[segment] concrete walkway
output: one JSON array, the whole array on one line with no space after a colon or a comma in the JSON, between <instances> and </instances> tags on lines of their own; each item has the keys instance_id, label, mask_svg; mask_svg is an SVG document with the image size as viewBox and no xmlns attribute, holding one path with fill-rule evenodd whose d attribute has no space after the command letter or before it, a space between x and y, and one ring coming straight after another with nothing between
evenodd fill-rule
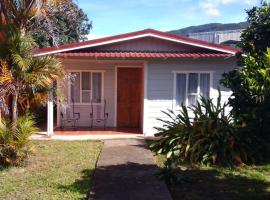
<instances>
[{"instance_id":1,"label":"concrete walkway","mask_svg":"<svg viewBox=\"0 0 270 200\"><path fill-rule=\"evenodd\" d=\"M35 134L31 136L30 139L35 140L54 140L67 141L71 141L90 140L106 140L123 139L144 139L145 137L141 134L105 134L79 135L53 135L48 137L46 134Z\"/></svg>"},{"instance_id":2,"label":"concrete walkway","mask_svg":"<svg viewBox=\"0 0 270 200\"><path fill-rule=\"evenodd\" d=\"M155 175L158 171L152 154L146 147L145 140L133 139L124 139L120 140L105 140L103 148L99 159L94 177L94 183L90 198L96 200L171 200L169 192L164 182L160 181Z\"/></svg>"}]
</instances>

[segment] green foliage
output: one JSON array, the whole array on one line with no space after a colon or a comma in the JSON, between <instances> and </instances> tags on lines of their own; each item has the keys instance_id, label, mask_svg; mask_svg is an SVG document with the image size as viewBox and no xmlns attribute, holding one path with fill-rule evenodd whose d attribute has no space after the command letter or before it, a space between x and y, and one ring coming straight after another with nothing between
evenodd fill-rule
<instances>
[{"instance_id":1,"label":"green foliage","mask_svg":"<svg viewBox=\"0 0 270 200\"><path fill-rule=\"evenodd\" d=\"M267 1L264 1L261 6L255 7L249 10L247 10L247 14L248 14L247 20L249 24L248 28L246 29L242 32L240 46L245 54L255 57L263 55L266 51L267 47L270 47L270 36L269 38L270 32L270 3L267 3Z\"/></svg>"},{"instance_id":2,"label":"green foliage","mask_svg":"<svg viewBox=\"0 0 270 200\"><path fill-rule=\"evenodd\" d=\"M15 131L14 130L14 124L8 121L0 121L0 165L19 165L26 159L29 152L30 152L29 137L33 134L37 132L38 130L35 126L35 122L33 116L29 115L31 114L26 114L26 115L18 118L18 122Z\"/></svg>"},{"instance_id":3,"label":"green foliage","mask_svg":"<svg viewBox=\"0 0 270 200\"><path fill-rule=\"evenodd\" d=\"M12 112L13 122L15 122L18 114L18 110L17 106L18 102L21 102L28 105L31 98L38 92L45 94L53 89L54 82L63 76L63 72L62 65L58 59L51 57L47 56L41 57L33 57L32 55L33 51L37 48L37 44L34 41L31 35L27 34L23 34L19 32L6 32L5 40L0 43L0 98L7 96L12 96ZM29 108L29 106L26 106L25 110Z\"/></svg>"},{"instance_id":4,"label":"green foliage","mask_svg":"<svg viewBox=\"0 0 270 200\"><path fill-rule=\"evenodd\" d=\"M50 17L48 21L48 18L36 19L35 23L37 27L33 27L32 31L32 35L40 47L47 47L57 45L66 44L74 42L78 42L84 40L86 40L90 30L92 28L92 24L89 20L86 14L72 0L66 0L56 6L52 7L46 7L47 13Z\"/></svg>"},{"instance_id":5,"label":"green foliage","mask_svg":"<svg viewBox=\"0 0 270 200\"><path fill-rule=\"evenodd\" d=\"M0 26L0 32L4 29L8 29L12 31L19 31L24 34L26 33L28 34L32 32L33 36L37 40L38 44L42 47L77 41L85 39L85 38L92 26L83 10L78 8L76 1L70 0L33 0L29 1L23 0L0 0L0 22L4 23Z\"/></svg>"},{"instance_id":6,"label":"green foliage","mask_svg":"<svg viewBox=\"0 0 270 200\"><path fill-rule=\"evenodd\" d=\"M160 128L156 128L158 132L155 136L159 139L150 146L152 150L158 154L164 154L168 157L164 165L168 168L174 168L184 162L188 162L192 164L217 165L230 166L241 164L249 160L246 147L240 142L238 135L235 134L235 127L233 126L231 114L225 111L227 104L221 104L221 95L219 91L219 96L215 104L212 99L201 97L200 101L194 107L188 107L182 105L178 115L171 110L164 113L168 116L169 120L158 119L164 123L164 126Z\"/></svg>"},{"instance_id":7,"label":"green foliage","mask_svg":"<svg viewBox=\"0 0 270 200\"><path fill-rule=\"evenodd\" d=\"M226 87L231 88L232 94L229 100L229 103L232 108L232 113L235 119L235 122L239 127L238 131L245 135L245 139L249 141L252 146L256 146L256 155L257 160L264 159L264 153L267 157L267 152L269 148L270 134L269 135L270 125L270 49L268 49L266 54L262 57L257 58L249 56L244 59L244 64L246 65L239 70L235 70L225 74L221 83Z\"/></svg>"},{"instance_id":8,"label":"green foliage","mask_svg":"<svg viewBox=\"0 0 270 200\"><path fill-rule=\"evenodd\" d=\"M245 56L241 56L239 60L240 68L224 74L221 84L228 88L233 92L229 100L229 104L232 108L232 113L235 119L235 123L238 127L238 134L240 134L242 139L249 143L249 146L253 146L253 156L257 162L262 161L269 157L270 147L269 148L270 136L269 132L270 126L270 49L267 47L270 47L270 3L263 1L261 6L255 7L247 11L249 25L247 29L242 32L240 46L245 54Z\"/></svg>"}]
</instances>

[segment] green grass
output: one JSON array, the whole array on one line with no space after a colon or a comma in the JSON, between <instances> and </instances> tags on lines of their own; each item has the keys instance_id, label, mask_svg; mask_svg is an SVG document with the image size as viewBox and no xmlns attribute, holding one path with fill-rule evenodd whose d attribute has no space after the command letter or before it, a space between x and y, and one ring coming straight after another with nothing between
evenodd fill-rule
<instances>
[{"instance_id":1,"label":"green grass","mask_svg":"<svg viewBox=\"0 0 270 200\"><path fill-rule=\"evenodd\" d=\"M263 200L270 199L270 164L266 164L259 166L246 166L239 168L231 169L233 168L201 167L194 167L184 166L179 172L183 178L183 182L179 184L171 185L168 184L169 189L174 200L229 200ZM157 164L160 168L164 167L163 164L165 157L160 155L156 157Z\"/></svg>"},{"instance_id":2,"label":"green grass","mask_svg":"<svg viewBox=\"0 0 270 200\"><path fill-rule=\"evenodd\" d=\"M30 158L27 165L24 167L13 167L5 169L0 169L0 199L40 199L38 200L47 199L83 199L87 197L91 188L92 182L92 177L100 151L102 146L102 142L89 142L91 141L73 142L45 141L35 141L34 144L34 153Z\"/></svg>"}]
</instances>

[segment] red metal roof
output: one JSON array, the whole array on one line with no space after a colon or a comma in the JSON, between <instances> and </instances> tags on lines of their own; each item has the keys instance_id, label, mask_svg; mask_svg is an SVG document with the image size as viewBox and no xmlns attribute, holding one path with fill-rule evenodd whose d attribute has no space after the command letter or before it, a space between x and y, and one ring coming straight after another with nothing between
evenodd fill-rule
<instances>
[{"instance_id":1,"label":"red metal roof","mask_svg":"<svg viewBox=\"0 0 270 200\"><path fill-rule=\"evenodd\" d=\"M155 52L157 53L151 52L153 53L145 52L72 52L69 52L65 53L59 53L55 54L56 56L61 57L81 57L100 58L190 58L209 57L226 57L231 56L231 54L223 53L165 53Z\"/></svg>"},{"instance_id":2,"label":"red metal roof","mask_svg":"<svg viewBox=\"0 0 270 200\"><path fill-rule=\"evenodd\" d=\"M163 32L151 29L145 29L145 30L134 32L119 35L107 37L102 38L98 39L75 43L63 45L56 47L45 48L37 50L37 51L33 54L38 56L40 55L53 54L70 51L75 50L92 47L96 45L96 46L109 43L114 43L132 39L133 37L148 36L158 37L161 39L168 40L172 40L176 42L202 47L207 49L214 50L227 53L234 54L242 50L239 49L230 47L222 45L210 43L194 39L179 35Z\"/></svg>"}]
</instances>

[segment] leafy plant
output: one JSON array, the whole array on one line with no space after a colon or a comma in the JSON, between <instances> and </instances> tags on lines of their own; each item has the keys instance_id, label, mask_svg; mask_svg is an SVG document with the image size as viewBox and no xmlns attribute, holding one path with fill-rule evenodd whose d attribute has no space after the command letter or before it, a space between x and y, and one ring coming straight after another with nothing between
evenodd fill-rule
<instances>
[{"instance_id":1,"label":"leafy plant","mask_svg":"<svg viewBox=\"0 0 270 200\"><path fill-rule=\"evenodd\" d=\"M38 92L46 93L52 90L54 82L63 76L63 72L62 65L58 59L51 57L47 56L43 57L33 57L32 54L36 47L37 46L33 39L30 35L24 35L20 33L15 32L6 35L5 41L0 43L0 98L8 96L12 96L12 120L15 125L18 117L18 103L20 99L25 99L29 101L34 94Z\"/></svg>"},{"instance_id":2,"label":"leafy plant","mask_svg":"<svg viewBox=\"0 0 270 200\"><path fill-rule=\"evenodd\" d=\"M59 2L56 6L46 5L44 6L48 16L51 16L48 18L39 18L34 20L34 26L31 26L31 31L34 38L38 44L40 48L48 47L50 46L59 45L82 41L86 40L90 30L92 27L92 23L82 9L79 8L77 4L74 0L66 0Z\"/></svg>"},{"instance_id":3,"label":"leafy plant","mask_svg":"<svg viewBox=\"0 0 270 200\"><path fill-rule=\"evenodd\" d=\"M162 112L168 116L169 120L158 119L164 123L163 127L156 128L158 132L155 136L157 137L157 140L150 146L152 150L158 154L164 154L168 157L164 165L168 168L176 168L180 163L187 162L193 164L218 165L229 166L241 164L249 159L248 148L243 144L235 131L236 129L233 124L233 119L230 112L226 112L227 104L221 104L221 95L219 91L219 95L215 104L212 99L201 97L197 104L191 107L189 107L182 105L178 114L171 110L164 112Z\"/></svg>"},{"instance_id":4,"label":"leafy plant","mask_svg":"<svg viewBox=\"0 0 270 200\"><path fill-rule=\"evenodd\" d=\"M247 17L247 21L249 25L242 33L241 36L240 46L246 55L250 55L254 57L263 56L268 46L269 48L270 46L270 37L269 39L270 31L270 3L267 1L263 0L260 6L256 6L246 11L248 15Z\"/></svg>"},{"instance_id":5,"label":"leafy plant","mask_svg":"<svg viewBox=\"0 0 270 200\"><path fill-rule=\"evenodd\" d=\"M256 58L248 55L244 60L245 66L239 70L235 70L223 75L221 82L224 86L231 89L232 93L231 97L229 99L229 103L232 108L232 113L235 119L235 123L239 125L239 130L243 136L244 139L249 141L250 145L255 146L254 153L257 161L262 161L268 157L270 137L269 131L270 127L270 49L268 48L264 56Z\"/></svg>"},{"instance_id":6,"label":"leafy plant","mask_svg":"<svg viewBox=\"0 0 270 200\"><path fill-rule=\"evenodd\" d=\"M0 165L19 165L26 159L28 154L29 154L31 148L29 144L29 137L33 134L37 132L38 130L35 126L35 122L33 116L29 114L24 115L18 118L18 122L15 131L13 130L14 125L12 122L6 121L4 120L0 121Z\"/></svg>"}]
</instances>

